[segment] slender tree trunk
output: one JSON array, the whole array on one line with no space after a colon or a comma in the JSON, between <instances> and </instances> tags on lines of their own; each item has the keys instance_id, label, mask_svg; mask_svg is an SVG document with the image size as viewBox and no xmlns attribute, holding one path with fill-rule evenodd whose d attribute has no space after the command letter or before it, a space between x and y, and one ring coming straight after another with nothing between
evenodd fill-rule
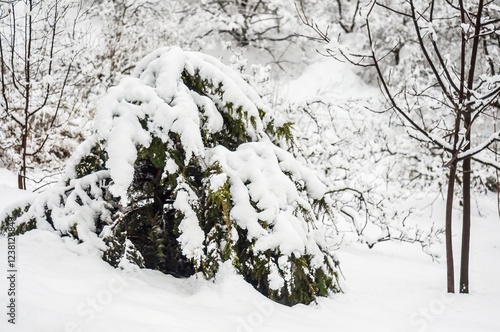
<instances>
[{"instance_id":1,"label":"slender tree trunk","mask_svg":"<svg viewBox=\"0 0 500 332\"><path fill-rule=\"evenodd\" d=\"M469 293L469 262L470 240L471 216L470 204L471 198L470 192L471 164L470 157L463 160L463 220L462 241L461 256L460 279L460 293Z\"/></svg>"},{"instance_id":2,"label":"slender tree trunk","mask_svg":"<svg viewBox=\"0 0 500 332\"><path fill-rule=\"evenodd\" d=\"M22 160L21 171L19 175L18 176L18 183L19 189L26 190L26 184L27 162L27 151L28 129L28 123L29 122L25 121L21 140L21 151Z\"/></svg>"},{"instance_id":3,"label":"slender tree trunk","mask_svg":"<svg viewBox=\"0 0 500 332\"><path fill-rule=\"evenodd\" d=\"M448 185L447 191L446 206L445 226L446 246L447 277L447 293L455 293L454 272L453 246L452 244L452 221L453 209L454 189L456 173L457 165L458 160L453 159L450 165Z\"/></svg>"},{"instance_id":4,"label":"slender tree trunk","mask_svg":"<svg viewBox=\"0 0 500 332\"><path fill-rule=\"evenodd\" d=\"M470 241L471 215L470 205L471 195L471 157L469 156L464 158L463 163L463 219L462 242L461 257L460 280L460 293L469 293L469 263ZM467 102L473 98L471 92L474 88L474 79L477 60L481 29L482 25L481 22L484 6L484 0L479 0L474 31L472 50L470 58L469 70L467 84ZM470 148L471 141L472 121L471 116L472 110L468 104L467 109L464 115L464 126L466 130L465 138L466 144L464 148L465 154Z\"/></svg>"}]
</instances>

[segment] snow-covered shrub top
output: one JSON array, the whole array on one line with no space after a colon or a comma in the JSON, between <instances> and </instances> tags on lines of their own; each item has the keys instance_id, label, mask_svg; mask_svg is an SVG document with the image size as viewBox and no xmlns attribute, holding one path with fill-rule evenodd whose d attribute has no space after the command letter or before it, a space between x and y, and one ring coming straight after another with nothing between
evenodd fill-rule
<instances>
[{"instance_id":1,"label":"snow-covered shrub top","mask_svg":"<svg viewBox=\"0 0 500 332\"><path fill-rule=\"evenodd\" d=\"M139 63L132 77L125 78L118 87L112 88L107 96L100 103L95 121L95 128L98 136L108 143L105 149L109 158L106 163L114 182L110 189L112 194L126 201L128 188L132 181L134 172L133 167L137 154L136 145L148 147L153 136L160 138L164 143L169 141L168 133L178 134L185 152L185 165L194 157L206 157L201 128L209 133L220 132L225 124L217 108L225 105L215 105L210 96L203 96L191 90L181 79L184 70L191 76L198 75L211 82L214 88L223 86L223 97L226 103L232 103L234 109L243 108L245 113L237 116L251 118L256 127L248 126L245 134L253 140L262 137L263 125L259 118L258 110L254 103L258 98L241 78L229 75L223 66L209 57L204 57L199 54L184 52L178 49L169 50L161 49L146 57ZM146 123L145 128L141 122ZM199 107L203 113L199 113Z\"/></svg>"},{"instance_id":2,"label":"snow-covered shrub top","mask_svg":"<svg viewBox=\"0 0 500 332\"><path fill-rule=\"evenodd\" d=\"M127 189L132 181L133 173L133 165L136 158L136 145L148 147L154 135L164 142L169 142L169 133L179 134L185 153L185 165L193 157L205 157L204 135L223 132L225 124L223 116L218 108L239 120L248 121L252 124L244 127L244 133L249 141L267 140L262 120L270 122L269 110L264 111L265 107L256 92L236 73L212 57L200 53L186 52L176 48L171 49L161 48L149 55L138 63L131 77L125 77L118 86L110 89L108 94L99 104L94 124L97 137L107 142L105 150L108 154L106 168L110 170L114 183L110 188L112 194L127 202ZM185 74L199 78L210 85L206 95L200 94L182 80ZM70 167L67 177L71 178L76 175ZM73 159L73 164L79 162L79 156ZM198 84L203 82L192 82Z\"/></svg>"},{"instance_id":3,"label":"snow-covered shrub top","mask_svg":"<svg viewBox=\"0 0 500 332\"><path fill-rule=\"evenodd\" d=\"M252 88L234 72L212 57L198 53L164 48L156 51L139 62L131 77L126 77L99 102L94 125L96 131L77 150L70 160L64 183L53 191L38 197L17 221L22 229L30 229L35 220L38 228L51 228L85 242L91 240L92 246L103 251L104 259L117 266L125 267L130 263L157 269L180 276L186 276L201 270L209 278L214 277L221 261L231 260L237 271L265 295L287 304L308 303L318 295L325 295L330 291L338 291L336 263L327 251L322 227L311 206L322 199L326 188L312 172L295 160L294 156L272 142L291 138L289 123L279 123Z\"/></svg>"}]
</instances>

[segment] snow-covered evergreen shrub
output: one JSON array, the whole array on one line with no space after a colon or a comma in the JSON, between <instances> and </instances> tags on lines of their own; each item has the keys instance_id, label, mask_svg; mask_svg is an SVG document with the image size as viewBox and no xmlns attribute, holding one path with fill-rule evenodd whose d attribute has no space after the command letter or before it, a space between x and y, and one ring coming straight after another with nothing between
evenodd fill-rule
<instances>
[{"instance_id":1,"label":"snow-covered evergreen shrub","mask_svg":"<svg viewBox=\"0 0 500 332\"><path fill-rule=\"evenodd\" d=\"M103 259L117 267L128 268L130 264L159 270L176 276L185 277L201 272L208 278L215 278L221 262L230 261L238 272L258 290L270 298L285 304L308 303L320 296L339 291L337 261L327 250L322 226L315 216L313 205L321 202L326 188L309 170L296 161L292 155L274 143L291 139L289 123L278 123L259 97L245 81L214 58L199 53L187 52L174 48L157 50L139 62L132 76L126 78L116 87L112 88L98 106L94 134L81 145L71 158L64 180L60 185L2 219L6 222L14 220L19 233L34 228L49 229L78 240L84 246L102 251Z\"/></svg>"}]
</instances>

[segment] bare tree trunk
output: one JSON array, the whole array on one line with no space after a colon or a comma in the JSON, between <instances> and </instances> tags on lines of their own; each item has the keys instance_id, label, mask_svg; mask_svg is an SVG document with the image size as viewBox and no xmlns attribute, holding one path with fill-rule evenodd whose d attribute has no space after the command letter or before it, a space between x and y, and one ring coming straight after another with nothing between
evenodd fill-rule
<instances>
[{"instance_id":1,"label":"bare tree trunk","mask_svg":"<svg viewBox=\"0 0 500 332\"><path fill-rule=\"evenodd\" d=\"M471 185L470 181L471 175L471 162L470 158L466 158L463 162L463 221L462 240L461 257L460 280L460 293L469 293L469 262L470 240L471 214L470 203L471 197L470 192ZM467 124L467 116L465 122Z\"/></svg>"},{"instance_id":2,"label":"bare tree trunk","mask_svg":"<svg viewBox=\"0 0 500 332\"><path fill-rule=\"evenodd\" d=\"M19 184L19 189L26 190L26 184L27 162L27 141L28 137L27 120L28 120L26 117L25 126L23 129L21 144L22 153L21 151L22 162L21 171L19 175L18 186Z\"/></svg>"},{"instance_id":3,"label":"bare tree trunk","mask_svg":"<svg viewBox=\"0 0 500 332\"><path fill-rule=\"evenodd\" d=\"M471 197L471 157L466 155L463 161L463 200L464 205L463 210L463 220L462 241L461 258L460 281L460 293L469 293L469 264L470 242L471 214L470 203ZM482 24L481 19L483 14L484 4L484 0L479 0L474 33L472 49L470 60L467 84L467 101L471 101L474 87L474 78L480 39L481 28ZM471 141L472 121L471 116L472 110L469 104L464 115L464 126L466 130L464 153L466 154L470 149ZM463 5L462 10L463 13Z\"/></svg>"},{"instance_id":4,"label":"bare tree trunk","mask_svg":"<svg viewBox=\"0 0 500 332\"><path fill-rule=\"evenodd\" d=\"M497 54L500 44L494 24L499 21L498 16L488 14L488 6L493 2L481 0L470 3L464 0L452 1L423 1L409 0L388 6L386 2L374 0L364 9L364 17L367 42L366 50L353 52L346 47L338 47L326 48L327 54L336 59L341 58L358 67L375 67L379 85L386 98L387 103L400 115L404 123L415 130L424 140L450 154L451 159L446 165L450 167L447 192L445 224L447 268L447 288L449 293L454 293L454 270L452 238L453 200L458 165L462 161L463 195L463 222L459 292L469 293L469 262L471 215L471 165L472 159L486 166L500 170L500 164L478 155L483 151L489 151L491 145L496 144L500 137L500 132L495 129L493 136L479 144L470 140L478 139L480 135L472 136L472 125L480 116L489 116L496 119L489 111L497 105L500 94L500 81L497 74L498 58L492 54ZM394 43L391 49L387 49L387 43L382 40L375 41L370 28L370 17L375 10L382 11L391 16L413 23L416 38L415 43L419 45L423 62L432 78L426 86L415 89L416 85L413 81L396 92L391 86L391 79L394 67L388 59L388 54L398 50L400 42ZM438 138L435 129L439 127L443 117L435 119L435 125L429 126L430 120L420 119L414 116L416 107L420 110L425 103L430 101L430 111L438 100L449 112L447 119L455 121L453 129L450 122ZM448 33L452 44L444 43L447 53L451 46L460 44L459 55L455 60L450 62L443 54L443 49L435 37L435 28ZM311 20L307 18L302 7L301 19L304 24L309 27L326 43L331 43L327 28L324 32ZM488 38L494 41L490 44L493 49L488 51ZM381 69L384 65L392 69L386 72ZM484 51L478 50L482 40ZM481 71L479 75L475 73L476 66ZM422 61L415 57L416 64ZM454 143L448 143L451 136ZM442 23L431 25L438 20ZM456 25L459 16L460 26ZM485 64L490 67L483 70ZM427 91L435 91L434 95Z\"/></svg>"},{"instance_id":5,"label":"bare tree trunk","mask_svg":"<svg viewBox=\"0 0 500 332\"><path fill-rule=\"evenodd\" d=\"M456 158L451 162L450 167L448 185L447 191L445 224L446 250L447 276L447 293L455 293L454 272L453 246L452 244L452 220L453 210L454 188L456 175L457 163Z\"/></svg>"}]
</instances>

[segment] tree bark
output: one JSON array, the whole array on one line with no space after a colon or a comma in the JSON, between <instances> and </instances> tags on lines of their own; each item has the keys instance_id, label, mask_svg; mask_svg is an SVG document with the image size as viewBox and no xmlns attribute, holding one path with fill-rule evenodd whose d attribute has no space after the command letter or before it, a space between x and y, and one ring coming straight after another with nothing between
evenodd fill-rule
<instances>
[{"instance_id":1,"label":"tree bark","mask_svg":"<svg viewBox=\"0 0 500 332\"><path fill-rule=\"evenodd\" d=\"M471 175L471 161L469 157L463 160L463 220L462 241L461 256L460 279L460 293L469 293L469 262L470 240L471 217L470 202L471 198L470 191L471 185L470 181ZM466 115L465 123L467 123L467 117ZM470 121L470 112L468 116Z\"/></svg>"},{"instance_id":2,"label":"tree bark","mask_svg":"<svg viewBox=\"0 0 500 332\"><path fill-rule=\"evenodd\" d=\"M461 257L460 280L460 293L469 293L469 264L470 242L471 214L470 206L471 194L471 156L466 156L463 161L463 219L462 242ZM467 84L467 101L470 102L472 98L472 93L474 86L474 79L477 60L481 29L482 24L481 20L484 7L484 0L479 0L476 18L473 41L472 50L470 60ZM464 114L464 126L466 130L465 137L466 144L464 148L465 153L470 149L471 141L472 121L471 116L472 110L469 103L467 110Z\"/></svg>"},{"instance_id":3,"label":"tree bark","mask_svg":"<svg viewBox=\"0 0 500 332\"><path fill-rule=\"evenodd\" d=\"M447 193L446 204L445 228L446 246L447 277L447 293L455 293L454 274L454 261L453 256L452 233L452 221L453 209L454 189L456 173L457 165L457 160L453 159L450 164L449 176Z\"/></svg>"}]
</instances>

